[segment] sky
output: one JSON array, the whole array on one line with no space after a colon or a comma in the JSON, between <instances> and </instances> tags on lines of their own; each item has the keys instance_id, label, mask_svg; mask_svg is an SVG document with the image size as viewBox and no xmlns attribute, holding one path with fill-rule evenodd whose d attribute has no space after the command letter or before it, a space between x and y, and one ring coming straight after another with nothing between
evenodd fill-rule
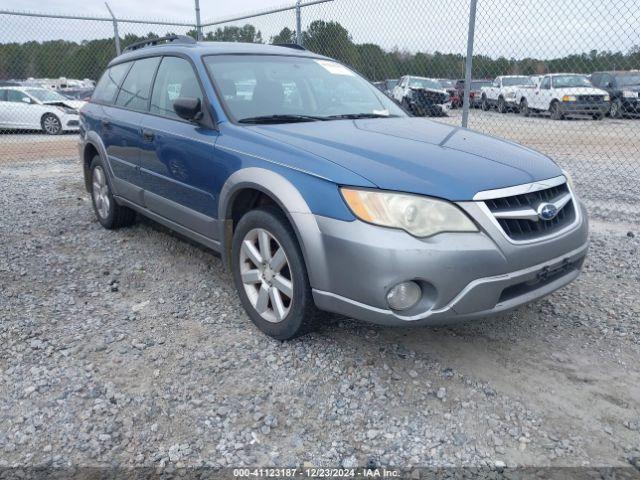
<instances>
[{"instance_id":1,"label":"sky","mask_svg":"<svg viewBox=\"0 0 640 480\"><path fill-rule=\"evenodd\" d=\"M640 0L478 0L475 48L473 53L512 58L556 58L575 53L586 53L592 50L627 51L635 45L640 47ZM465 54L466 48L469 0L335 0L331 2L303 8L303 28L316 19L337 21L347 29L356 43L375 43L388 50L396 48L412 52L436 52ZM113 32L110 22L89 22L21 17L0 15L0 43L65 39L79 41L86 39L111 37ZM194 22L194 0L107 0L117 17ZM0 9L102 16L108 15L103 0L21 0L0 0ZM296 0L200 0L201 18L205 22L291 4ZM295 28L294 12L289 11L240 21L234 25L253 24L262 32L263 39L267 41L284 27ZM120 23L120 36L130 33L144 35L152 31L159 34L186 33L186 29Z\"/></svg>"}]
</instances>

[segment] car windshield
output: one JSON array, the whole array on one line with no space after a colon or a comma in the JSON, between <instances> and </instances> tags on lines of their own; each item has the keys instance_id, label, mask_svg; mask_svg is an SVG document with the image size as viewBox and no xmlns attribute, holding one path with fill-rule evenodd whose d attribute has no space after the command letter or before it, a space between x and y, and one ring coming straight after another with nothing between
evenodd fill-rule
<instances>
[{"instance_id":1,"label":"car windshield","mask_svg":"<svg viewBox=\"0 0 640 480\"><path fill-rule=\"evenodd\" d=\"M451 88L455 86L455 81L452 80L442 79L438 82L445 88Z\"/></svg>"},{"instance_id":2,"label":"car windshield","mask_svg":"<svg viewBox=\"0 0 640 480\"><path fill-rule=\"evenodd\" d=\"M555 88L586 87L591 87L593 86L590 81L586 76L582 75L558 75L558 76L552 76L554 89Z\"/></svg>"},{"instance_id":3,"label":"car windshield","mask_svg":"<svg viewBox=\"0 0 640 480\"><path fill-rule=\"evenodd\" d=\"M323 59L278 55L213 55L205 57L204 61L228 113L237 121L243 123L258 123L264 122L277 123L345 118L407 116L394 102L363 78L339 63Z\"/></svg>"},{"instance_id":4,"label":"car windshield","mask_svg":"<svg viewBox=\"0 0 640 480\"><path fill-rule=\"evenodd\" d=\"M624 74L616 77L618 85L623 86L636 86L640 85L640 74Z\"/></svg>"},{"instance_id":5,"label":"car windshield","mask_svg":"<svg viewBox=\"0 0 640 480\"><path fill-rule=\"evenodd\" d=\"M534 84L530 77L522 76L517 77L503 77L502 82L503 86L526 86Z\"/></svg>"},{"instance_id":6,"label":"car windshield","mask_svg":"<svg viewBox=\"0 0 640 480\"><path fill-rule=\"evenodd\" d=\"M472 81L470 87L473 90L478 90L482 88L483 87L487 87L491 86L492 82L490 81L480 81L476 82Z\"/></svg>"},{"instance_id":7,"label":"car windshield","mask_svg":"<svg viewBox=\"0 0 640 480\"><path fill-rule=\"evenodd\" d=\"M438 81L425 78L410 77L409 82L409 88L413 88L436 89L441 90L442 86Z\"/></svg>"},{"instance_id":8,"label":"car windshield","mask_svg":"<svg viewBox=\"0 0 640 480\"><path fill-rule=\"evenodd\" d=\"M69 100L67 98L60 94L52 90L44 89L26 89L25 91L27 94L41 102L56 102Z\"/></svg>"}]
</instances>

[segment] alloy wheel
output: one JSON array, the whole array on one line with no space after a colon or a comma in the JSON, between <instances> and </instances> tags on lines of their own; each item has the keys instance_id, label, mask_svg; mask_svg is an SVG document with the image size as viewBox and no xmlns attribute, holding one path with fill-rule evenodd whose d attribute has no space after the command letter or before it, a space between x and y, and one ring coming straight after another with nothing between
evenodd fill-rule
<instances>
[{"instance_id":1,"label":"alloy wheel","mask_svg":"<svg viewBox=\"0 0 640 480\"><path fill-rule=\"evenodd\" d=\"M47 115L43 120L43 127L46 133L51 135L55 135L60 132L61 126L60 122L56 116L52 115Z\"/></svg>"},{"instance_id":2,"label":"alloy wheel","mask_svg":"<svg viewBox=\"0 0 640 480\"><path fill-rule=\"evenodd\" d=\"M270 323L278 323L284 320L291 310L293 299L293 284L289 261L285 251L273 235L264 228L256 228L249 231L244 237L240 251L240 272L245 291L252 306L261 317Z\"/></svg>"},{"instance_id":3,"label":"alloy wheel","mask_svg":"<svg viewBox=\"0 0 640 480\"><path fill-rule=\"evenodd\" d=\"M109 214L111 206L111 201L109 195L109 189L104 171L101 166L96 166L93 171L92 180L92 196L95 207L98 214L102 219L106 219Z\"/></svg>"}]
</instances>

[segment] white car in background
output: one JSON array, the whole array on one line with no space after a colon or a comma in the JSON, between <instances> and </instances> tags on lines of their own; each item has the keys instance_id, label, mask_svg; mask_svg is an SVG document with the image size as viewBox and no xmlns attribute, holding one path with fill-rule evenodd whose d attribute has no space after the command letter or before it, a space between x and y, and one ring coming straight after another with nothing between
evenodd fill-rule
<instances>
[{"instance_id":1,"label":"white car in background","mask_svg":"<svg viewBox=\"0 0 640 480\"><path fill-rule=\"evenodd\" d=\"M517 100L520 112L527 117L531 113L548 112L552 119L559 120L569 116L589 116L597 120L602 119L609 110L610 106L610 97L607 91L594 87L586 75L571 73L546 74L536 87L532 88L519 90Z\"/></svg>"},{"instance_id":2,"label":"white car in background","mask_svg":"<svg viewBox=\"0 0 640 480\"><path fill-rule=\"evenodd\" d=\"M499 76L495 78L491 86L481 88L481 108L486 111L495 106L500 113L505 113L508 111L517 111L518 105L516 97L518 91L524 88L534 88L535 84L531 77L522 75L511 75L507 76Z\"/></svg>"},{"instance_id":3,"label":"white car in background","mask_svg":"<svg viewBox=\"0 0 640 480\"><path fill-rule=\"evenodd\" d=\"M51 135L56 135L66 131L77 131L79 127L79 118L78 111L86 102L70 100L57 92L45 88L27 87L0 87L0 130L23 130L37 129Z\"/></svg>"}]
</instances>

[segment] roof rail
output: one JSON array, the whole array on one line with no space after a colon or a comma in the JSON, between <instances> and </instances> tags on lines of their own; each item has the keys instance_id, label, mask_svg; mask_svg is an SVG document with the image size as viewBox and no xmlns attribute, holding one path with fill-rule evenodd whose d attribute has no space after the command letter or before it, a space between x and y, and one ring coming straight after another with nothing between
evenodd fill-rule
<instances>
[{"instance_id":1,"label":"roof rail","mask_svg":"<svg viewBox=\"0 0 640 480\"><path fill-rule=\"evenodd\" d=\"M149 46L157 45L163 42L169 43L172 42L184 44L195 44L196 40L192 37L184 35L168 35L168 36L156 38L151 38L128 45L123 51L124 52L136 50L142 48Z\"/></svg>"},{"instance_id":2,"label":"roof rail","mask_svg":"<svg viewBox=\"0 0 640 480\"><path fill-rule=\"evenodd\" d=\"M292 43L280 43L272 45L282 47L288 48L306 51L307 49L303 46L298 44Z\"/></svg>"}]
</instances>

